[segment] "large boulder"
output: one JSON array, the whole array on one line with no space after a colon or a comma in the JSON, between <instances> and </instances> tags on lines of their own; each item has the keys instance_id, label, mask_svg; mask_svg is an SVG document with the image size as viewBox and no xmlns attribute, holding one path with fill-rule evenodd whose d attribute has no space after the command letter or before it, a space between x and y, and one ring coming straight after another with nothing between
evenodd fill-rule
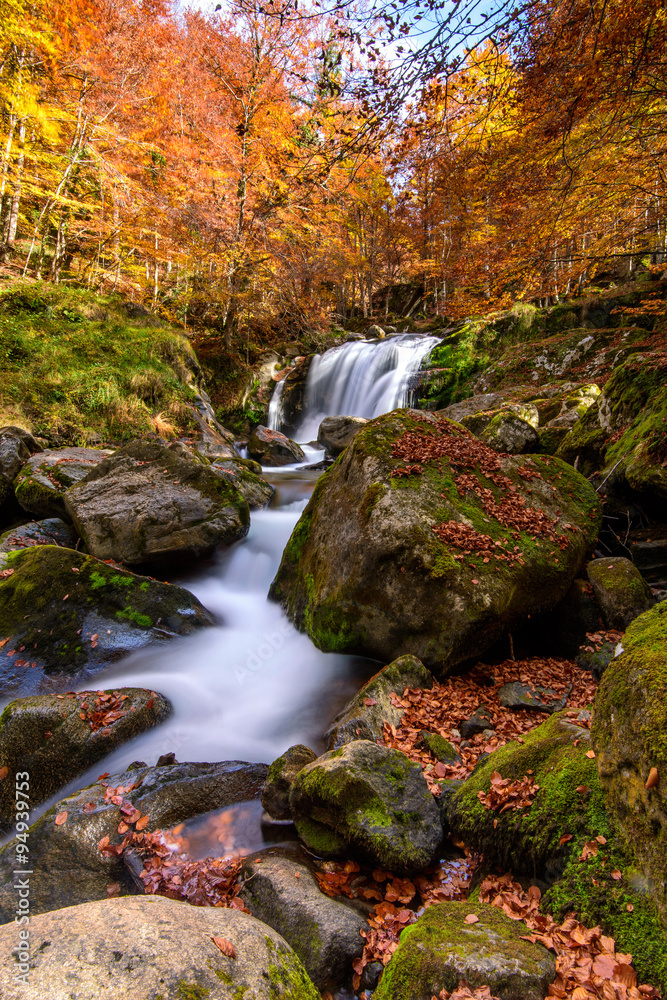
<instances>
[{"instance_id":1,"label":"large boulder","mask_svg":"<svg viewBox=\"0 0 667 1000\"><path fill-rule=\"evenodd\" d=\"M636 619L628 628L622 640L624 650L606 669L596 697L593 727L593 738L600 778L608 806L628 841L633 844L642 867L649 880L663 915L667 916L667 602L662 601Z\"/></svg>"},{"instance_id":2,"label":"large boulder","mask_svg":"<svg viewBox=\"0 0 667 1000\"><path fill-rule=\"evenodd\" d=\"M0 929L0 992L5 1000L117 1000L121 997L131 1000L205 1000L239 1000L242 996L259 1000L319 1000L319 995L294 952L276 932L253 917L234 909L195 906L158 896L141 896L92 902L30 919L29 960L23 963L15 950L21 940L16 925Z\"/></svg>"},{"instance_id":3,"label":"large boulder","mask_svg":"<svg viewBox=\"0 0 667 1000\"><path fill-rule=\"evenodd\" d=\"M492 996L504 1000L542 1000L556 975L556 962L544 946L526 941L525 925L508 917L496 907L465 902L444 902L428 908L417 922L402 932L398 948L386 968L379 986L374 995L374 1000L430 1000L444 989L453 993L463 978L472 989L488 985ZM477 923L466 923L466 917L472 913L478 917Z\"/></svg>"},{"instance_id":4,"label":"large boulder","mask_svg":"<svg viewBox=\"0 0 667 1000\"><path fill-rule=\"evenodd\" d=\"M520 413L515 412L515 408L509 407L495 415L480 434L480 439L496 452L517 455L536 451L539 444L539 435L534 425Z\"/></svg>"},{"instance_id":5,"label":"large boulder","mask_svg":"<svg viewBox=\"0 0 667 1000\"><path fill-rule=\"evenodd\" d=\"M30 773L30 805L35 808L65 785L123 743L165 720L171 712L171 705L164 697L149 690L124 688L111 691L86 691L64 695L44 695L17 699L7 706L0 717L0 773L5 769L13 776L18 770ZM0 828L9 829L16 812L14 784L4 779L0 784Z\"/></svg>"},{"instance_id":6,"label":"large boulder","mask_svg":"<svg viewBox=\"0 0 667 1000\"><path fill-rule=\"evenodd\" d=\"M290 807L297 831L308 847L321 857L334 857L351 850L380 867L403 872L415 871L425 867L434 858L442 839L442 829L437 806L419 766L399 751L387 749L367 740L358 740L336 750L330 751L302 769L295 777L290 794Z\"/></svg>"},{"instance_id":7,"label":"large boulder","mask_svg":"<svg viewBox=\"0 0 667 1000\"><path fill-rule=\"evenodd\" d=\"M110 559L132 565L203 553L222 543L227 544L244 537L249 528L249 510L247 502L236 489L205 465L181 457L159 443L133 442L119 450L95 467L83 481L68 490L65 499L68 513L91 553L101 559Z\"/></svg>"},{"instance_id":8,"label":"large boulder","mask_svg":"<svg viewBox=\"0 0 667 1000\"><path fill-rule=\"evenodd\" d=\"M318 990L335 989L351 978L352 960L361 956L364 942L359 931L368 927L364 916L352 907L321 892L318 882L301 855L296 852L292 855L277 851L265 852L245 860L241 873L246 883L240 896L253 915L277 931L295 951Z\"/></svg>"},{"instance_id":9,"label":"large boulder","mask_svg":"<svg viewBox=\"0 0 667 1000\"><path fill-rule=\"evenodd\" d=\"M260 425L252 433L247 444L247 451L249 456L264 466L282 466L297 463L303 461L305 457L303 450L298 444L279 432Z\"/></svg>"},{"instance_id":10,"label":"large boulder","mask_svg":"<svg viewBox=\"0 0 667 1000\"><path fill-rule=\"evenodd\" d=\"M0 552L7 552L19 549L32 547L36 545L56 545L69 548L74 548L78 540L78 536L72 527L59 518L51 518L39 521L32 521L13 528L0 535Z\"/></svg>"},{"instance_id":11,"label":"large boulder","mask_svg":"<svg viewBox=\"0 0 667 1000\"><path fill-rule=\"evenodd\" d=\"M601 502L587 481L566 464L550 456L506 457L497 454L460 426L433 414L400 410L371 421L320 480L287 545L269 596L281 603L298 628L305 630L321 649L361 653L386 661L409 652L441 674L479 654L530 616L553 607L564 596L596 538L601 520Z\"/></svg>"},{"instance_id":12,"label":"large boulder","mask_svg":"<svg viewBox=\"0 0 667 1000\"><path fill-rule=\"evenodd\" d=\"M110 450L76 447L69 447L58 449L48 449L29 458L18 474L14 484L16 498L25 511L39 518L65 517L69 520L64 501L64 494L69 487L85 478L95 466L111 454Z\"/></svg>"},{"instance_id":13,"label":"large boulder","mask_svg":"<svg viewBox=\"0 0 667 1000\"><path fill-rule=\"evenodd\" d=\"M126 572L80 552L51 545L0 554L0 693L6 695L70 689L75 681L91 674L128 653L151 643L163 642L175 635L187 635L200 628L215 623L215 619L191 593L183 588Z\"/></svg>"},{"instance_id":14,"label":"large boulder","mask_svg":"<svg viewBox=\"0 0 667 1000\"><path fill-rule=\"evenodd\" d=\"M318 431L317 440L330 456L337 457L352 441L360 429L369 422L366 418L351 416L331 416L324 419L321 423Z\"/></svg>"},{"instance_id":15,"label":"large boulder","mask_svg":"<svg viewBox=\"0 0 667 1000\"><path fill-rule=\"evenodd\" d=\"M433 676L416 657L406 654L385 667L370 679L342 710L334 720L326 735L328 749L335 749L354 740L362 739L376 741L382 738L384 724L389 723L397 726L405 710L395 705L391 698L392 694L401 696L406 688L430 689L433 685Z\"/></svg>"},{"instance_id":16,"label":"large boulder","mask_svg":"<svg viewBox=\"0 0 667 1000\"><path fill-rule=\"evenodd\" d=\"M631 561L624 557L610 557L591 560L587 567L587 575L592 586L607 629L624 631L633 620L653 605L654 601L651 590L639 571Z\"/></svg>"},{"instance_id":17,"label":"large boulder","mask_svg":"<svg viewBox=\"0 0 667 1000\"><path fill-rule=\"evenodd\" d=\"M107 777L60 800L29 828L28 835L31 881L30 909L35 914L107 897L109 883L119 883L122 894L137 892L121 857L100 852L99 841L107 836L113 844L121 841L117 826L128 817L122 808L126 802L148 818L146 830L166 829L202 813L252 799L259 795L267 773L266 765L231 761L220 763L189 763L137 768ZM13 921L16 904L15 875L18 840L12 840L0 852L0 923Z\"/></svg>"}]
</instances>

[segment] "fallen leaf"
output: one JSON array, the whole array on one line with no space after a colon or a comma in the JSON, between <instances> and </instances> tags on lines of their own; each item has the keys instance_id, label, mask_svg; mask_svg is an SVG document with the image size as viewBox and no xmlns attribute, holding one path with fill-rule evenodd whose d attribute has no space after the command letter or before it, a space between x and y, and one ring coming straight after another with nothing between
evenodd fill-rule
<instances>
[{"instance_id":1,"label":"fallen leaf","mask_svg":"<svg viewBox=\"0 0 667 1000\"><path fill-rule=\"evenodd\" d=\"M237 953L235 948L231 942L227 939L219 937L212 937L211 939L213 942L221 952L221 953L230 958L235 959L237 958Z\"/></svg>"},{"instance_id":2,"label":"fallen leaf","mask_svg":"<svg viewBox=\"0 0 667 1000\"><path fill-rule=\"evenodd\" d=\"M146 827L149 821L149 816L146 814L137 821L135 827L136 831L143 831Z\"/></svg>"},{"instance_id":3,"label":"fallen leaf","mask_svg":"<svg viewBox=\"0 0 667 1000\"><path fill-rule=\"evenodd\" d=\"M0 769L0 781L5 779L8 775L9 771L8 767L5 766Z\"/></svg>"},{"instance_id":4,"label":"fallen leaf","mask_svg":"<svg viewBox=\"0 0 667 1000\"><path fill-rule=\"evenodd\" d=\"M573 835L568 833L567 834L563 834L560 838L559 843L561 846L573 839Z\"/></svg>"},{"instance_id":5,"label":"fallen leaf","mask_svg":"<svg viewBox=\"0 0 667 1000\"><path fill-rule=\"evenodd\" d=\"M586 757L590 759L594 759L596 755L594 751L590 750L586 752Z\"/></svg>"},{"instance_id":6,"label":"fallen leaf","mask_svg":"<svg viewBox=\"0 0 667 1000\"><path fill-rule=\"evenodd\" d=\"M68 815L67 811L60 811L55 818L55 825L61 826L66 822Z\"/></svg>"},{"instance_id":7,"label":"fallen leaf","mask_svg":"<svg viewBox=\"0 0 667 1000\"><path fill-rule=\"evenodd\" d=\"M116 882L113 882L108 884L106 889L108 898L117 897L120 895L121 888L120 884Z\"/></svg>"},{"instance_id":8,"label":"fallen leaf","mask_svg":"<svg viewBox=\"0 0 667 1000\"><path fill-rule=\"evenodd\" d=\"M619 881L618 880L622 879L622 873L617 868L616 870L612 871L611 875L612 879Z\"/></svg>"},{"instance_id":9,"label":"fallen leaf","mask_svg":"<svg viewBox=\"0 0 667 1000\"><path fill-rule=\"evenodd\" d=\"M472 913L466 916L464 920L465 923L471 925L479 922L479 918L476 914Z\"/></svg>"},{"instance_id":10,"label":"fallen leaf","mask_svg":"<svg viewBox=\"0 0 667 1000\"><path fill-rule=\"evenodd\" d=\"M633 904L629 903L627 905L626 903L626 908L627 912L633 912L634 908Z\"/></svg>"},{"instance_id":11,"label":"fallen leaf","mask_svg":"<svg viewBox=\"0 0 667 1000\"><path fill-rule=\"evenodd\" d=\"M645 786L647 790L657 786L659 778L658 771L657 767L652 767L649 772L649 774Z\"/></svg>"}]
</instances>

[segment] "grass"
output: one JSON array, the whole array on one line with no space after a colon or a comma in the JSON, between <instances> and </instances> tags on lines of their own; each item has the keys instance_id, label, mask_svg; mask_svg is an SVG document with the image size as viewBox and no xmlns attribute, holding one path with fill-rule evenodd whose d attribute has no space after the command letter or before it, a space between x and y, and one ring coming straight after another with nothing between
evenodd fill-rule
<instances>
[{"instance_id":1,"label":"grass","mask_svg":"<svg viewBox=\"0 0 667 1000\"><path fill-rule=\"evenodd\" d=\"M0 423L22 425L54 446L98 444L114 444L153 432L165 438L181 434L195 426L191 409L200 372L198 361L187 339L177 331L158 322L151 314L144 314L117 295L98 296L76 287L30 282L15 282L0 291Z\"/></svg>"}]
</instances>

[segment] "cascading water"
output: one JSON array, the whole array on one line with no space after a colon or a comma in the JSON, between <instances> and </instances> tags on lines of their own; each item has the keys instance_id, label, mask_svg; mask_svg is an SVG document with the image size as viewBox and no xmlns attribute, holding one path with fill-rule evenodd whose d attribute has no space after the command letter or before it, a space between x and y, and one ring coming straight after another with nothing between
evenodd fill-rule
<instances>
[{"instance_id":1,"label":"cascading water","mask_svg":"<svg viewBox=\"0 0 667 1000\"><path fill-rule=\"evenodd\" d=\"M392 336L380 341L354 341L331 349L313 359L307 377L302 420L293 436L297 441L306 442L316 439L320 422L327 416L348 415L372 418L408 404L411 377L419 368L424 358L441 341L440 337L404 334ZM269 428L276 430L282 430L281 402L284 386L282 381L276 386L269 410Z\"/></svg>"}]
</instances>

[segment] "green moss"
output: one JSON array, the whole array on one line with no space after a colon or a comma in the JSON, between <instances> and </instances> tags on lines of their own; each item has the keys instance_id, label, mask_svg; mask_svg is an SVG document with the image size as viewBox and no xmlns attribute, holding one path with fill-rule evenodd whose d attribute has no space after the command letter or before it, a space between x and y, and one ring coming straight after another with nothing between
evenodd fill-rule
<instances>
[{"instance_id":1,"label":"green moss","mask_svg":"<svg viewBox=\"0 0 667 1000\"><path fill-rule=\"evenodd\" d=\"M361 517L368 522L374 508L382 496L386 488L384 484L377 482L369 485L365 492L364 496L361 502L359 509Z\"/></svg>"},{"instance_id":2,"label":"green moss","mask_svg":"<svg viewBox=\"0 0 667 1000\"><path fill-rule=\"evenodd\" d=\"M116 617L122 620L130 621L142 628L147 629L152 628L153 623L150 617L137 611L130 607L127 607L116 611Z\"/></svg>"},{"instance_id":3,"label":"green moss","mask_svg":"<svg viewBox=\"0 0 667 1000\"><path fill-rule=\"evenodd\" d=\"M332 857L345 851L347 847L347 841L330 827L309 818L300 818L297 825L301 837L315 854L324 857Z\"/></svg>"},{"instance_id":4,"label":"green moss","mask_svg":"<svg viewBox=\"0 0 667 1000\"><path fill-rule=\"evenodd\" d=\"M188 983L184 980L180 980L177 986L179 1000L206 1000L210 995L210 990L195 983Z\"/></svg>"},{"instance_id":5,"label":"green moss","mask_svg":"<svg viewBox=\"0 0 667 1000\"><path fill-rule=\"evenodd\" d=\"M269 965L269 994L272 1000L320 1000L320 996L295 953L281 950L279 963Z\"/></svg>"}]
</instances>

